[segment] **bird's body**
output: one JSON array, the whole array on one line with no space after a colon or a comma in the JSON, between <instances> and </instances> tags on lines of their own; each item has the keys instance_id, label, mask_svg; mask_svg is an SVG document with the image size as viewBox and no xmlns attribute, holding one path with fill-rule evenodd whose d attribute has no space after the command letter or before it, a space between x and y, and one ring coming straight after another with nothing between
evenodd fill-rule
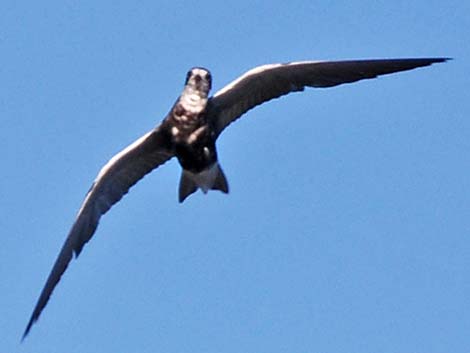
<instances>
[{"instance_id":1,"label":"bird's body","mask_svg":"<svg viewBox=\"0 0 470 353\"><path fill-rule=\"evenodd\" d=\"M208 115L208 94L211 87L210 73L206 70L201 68L193 68L188 76L185 87L181 95L166 117L158 128L158 133L165 137L167 148L175 155L183 169L179 189L179 201L183 202L188 196L199 188L206 192L211 189L216 189L228 193L228 184L217 160L215 127Z\"/></svg>"},{"instance_id":2,"label":"bird's body","mask_svg":"<svg viewBox=\"0 0 470 353\"><path fill-rule=\"evenodd\" d=\"M179 189L179 201L182 202L199 188L204 192L213 189L228 193L228 184L217 159L216 142L222 131L232 122L257 105L292 92L301 91L306 87L329 87L375 77L385 74L408 70L446 61L446 58L425 58L421 59L395 59L316 62L301 62L260 66L249 71L209 98L212 81L208 70L201 68L194 68L188 72L184 89L180 96L162 123L116 155L101 169L88 192L43 289L24 333L25 337L47 303L53 290L65 271L74 253L77 257L86 242L90 240L97 228L100 217L125 195L130 188L148 173L173 157L177 158L182 168L182 172Z\"/></svg>"}]
</instances>

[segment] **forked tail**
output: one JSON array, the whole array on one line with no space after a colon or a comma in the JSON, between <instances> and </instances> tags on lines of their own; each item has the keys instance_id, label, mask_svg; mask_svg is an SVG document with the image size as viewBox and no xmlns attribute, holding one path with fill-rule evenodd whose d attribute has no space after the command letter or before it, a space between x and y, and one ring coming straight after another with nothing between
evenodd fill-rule
<instances>
[{"instance_id":1,"label":"forked tail","mask_svg":"<svg viewBox=\"0 0 470 353\"><path fill-rule=\"evenodd\" d=\"M199 187L205 194L210 190L219 190L225 193L229 192L228 182L218 162L216 162L208 168L198 173L194 173L183 169L180 181L179 190L179 203L183 202L188 196L195 192Z\"/></svg>"}]
</instances>

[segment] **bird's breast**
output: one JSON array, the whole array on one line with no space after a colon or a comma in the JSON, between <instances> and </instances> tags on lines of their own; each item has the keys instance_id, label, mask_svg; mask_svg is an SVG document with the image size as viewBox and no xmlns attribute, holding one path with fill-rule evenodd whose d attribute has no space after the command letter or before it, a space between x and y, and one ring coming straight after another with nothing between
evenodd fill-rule
<instances>
[{"instance_id":1,"label":"bird's breast","mask_svg":"<svg viewBox=\"0 0 470 353\"><path fill-rule=\"evenodd\" d=\"M175 142L184 142L192 143L198 139L204 132L207 126L207 121L205 111L207 100L196 99L197 95L188 94L182 96L175 105L172 110L169 118L170 132Z\"/></svg>"}]
</instances>

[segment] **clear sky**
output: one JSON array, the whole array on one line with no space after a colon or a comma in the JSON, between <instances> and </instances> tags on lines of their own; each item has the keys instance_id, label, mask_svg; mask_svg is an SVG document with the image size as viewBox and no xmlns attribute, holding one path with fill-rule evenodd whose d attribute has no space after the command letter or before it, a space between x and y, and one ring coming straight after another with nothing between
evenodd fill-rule
<instances>
[{"instance_id":1,"label":"clear sky","mask_svg":"<svg viewBox=\"0 0 470 353\"><path fill-rule=\"evenodd\" d=\"M2 151L0 194L2 241L0 248L0 352L62 353L187 352L296 352L393 353L468 352L470 345L470 44L470 3L466 1L215 1L3 1L0 7L0 147ZM269 63L304 60L405 57L450 56L456 59L444 64L329 89L310 89L258 107L225 131L218 142L219 159L230 184L230 195L197 193L181 205L176 201L180 167L174 160L140 181L120 203L103 217L96 235L69 267L36 325L22 345L20 339L36 300L88 188L104 162L160 122L181 92L188 68L200 65L212 70L215 92L253 66Z\"/></svg>"}]
</instances>

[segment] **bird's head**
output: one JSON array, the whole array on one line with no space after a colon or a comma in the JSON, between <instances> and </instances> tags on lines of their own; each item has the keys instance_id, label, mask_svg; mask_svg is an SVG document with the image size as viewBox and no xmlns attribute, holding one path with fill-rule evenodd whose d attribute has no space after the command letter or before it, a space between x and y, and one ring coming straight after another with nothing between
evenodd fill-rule
<instances>
[{"instance_id":1,"label":"bird's head","mask_svg":"<svg viewBox=\"0 0 470 353\"><path fill-rule=\"evenodd\" d=\"M195 67L188 71L185 83L186 88L197 92L201 97L207 98L208 95L211 88L212 80L210 72L206 69L198 67Z\"/></svg>"}]
</instances>

